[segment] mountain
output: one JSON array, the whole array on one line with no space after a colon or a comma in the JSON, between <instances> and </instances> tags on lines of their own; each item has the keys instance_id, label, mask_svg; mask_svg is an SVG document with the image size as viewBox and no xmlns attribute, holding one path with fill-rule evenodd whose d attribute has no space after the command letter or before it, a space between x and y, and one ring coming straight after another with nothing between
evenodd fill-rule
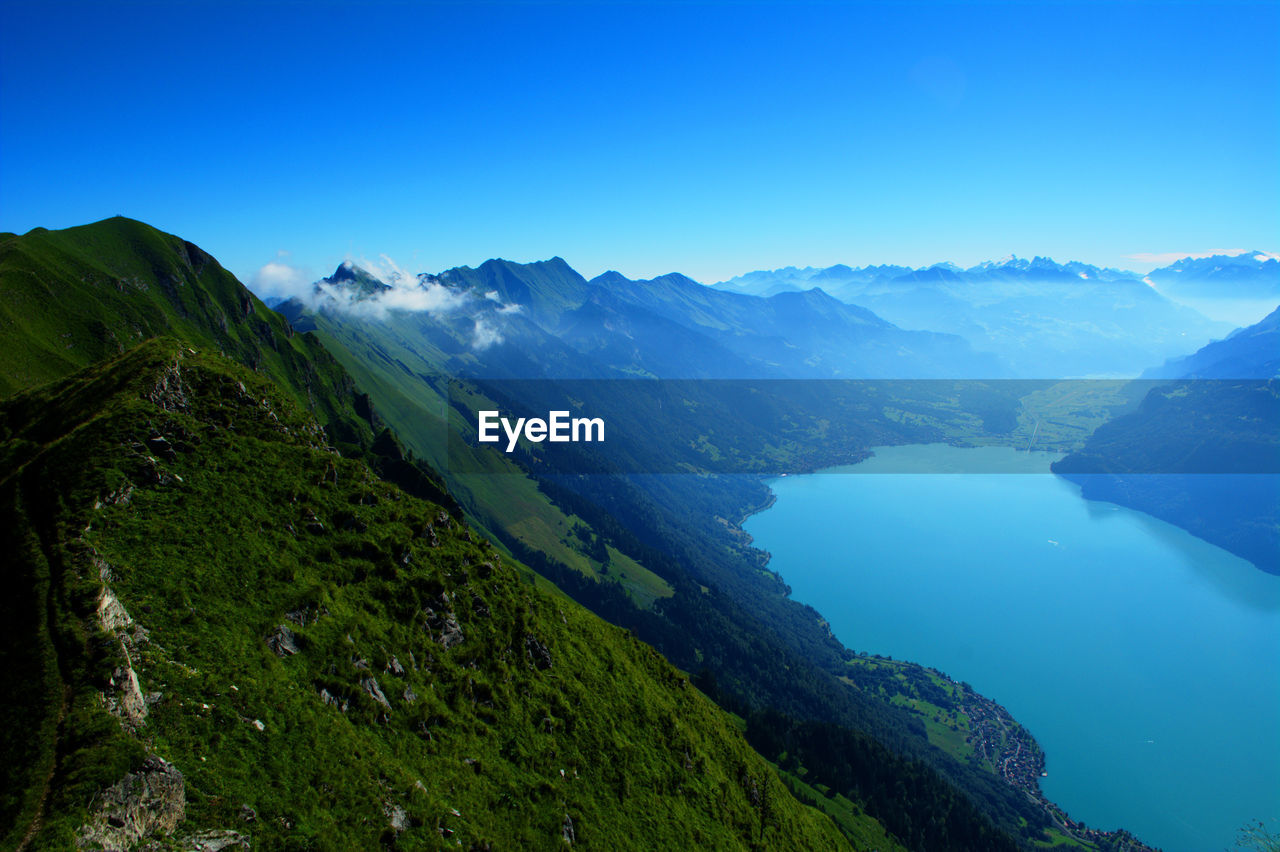
<instances>
[{"instance_id":1,"label":"mountain","mask_svg":"<svg viewBox=\"0 0 1280 852\"><path fill-rule=\"evenodd\" d=\"M565 312L582 304L586 297L588 286L586 280L561 258L555 257L546 261L524 264L497 259L487 261L476 269L461 267L450 269L437 276L421 276L426 281L437 281L452 288L473 290L482 294L494 293L504 304L517 304L540 324L554 323Z\"/></svg>"},{"instance_id":2,"label":"mountain","mask_svg":"<svg viewBox=\"0 0 1280 852\"><path fill-rule=\"evenodd\" d=\"M121 353L154 335L172 335L195 347L220 352L274 379L325 425L334 444L370 445L374 436L368 418L356 410L354 385L344 371L314 338L297 334L276 312L269 310L213 258L193 244L133 220L119 217L56 232L38 228L24 235L0 234L0 353L0 395L56 379Z\"/></svg>"},{"instance_id":3,"label":"mountain","mask_svg":"<svg viewBox=\"0 0 1280 852\"><path fill-rule=\"evenodd\" d=\"M330 277L319 282L315 286L318 293L323 293L326 285L330 287L340 287L358 299L376 298L390 290L391 286L350 261L344 261Z\"/></svg>"},{"instance_id":4,"label":"mountain","mask_svg":"<svg viewBox=\"0 0 1280 852\"><path fill-rule=\"evenodd\" d=\"M639 309L650 311L702 334L755 366L742 377L781 376L796 378L1000 378L1005 370L996 358L972 351L966 342L952 335L902 330L868 310L844 304L817 287L800 292L782 292L765 298L729 293L703 286L677 272L649 280L633 281L615 273L607 273L589 282Z\"/></svg>"},{"instance_id":5,"label":"mountain","mask_svg":"<svg viewBox=\"0 0 1280 852\"><path fill-rule=\"evenodd\" d=\"M521 377L789 378L1000 378L1008 373L997 357L973 351L965 341L953 335L902 330L865 309L844 304L817 289L762 298L716 291L677 273L637 282L611 271L587 282L559 257L528 265L493 259L476 268L462 267L420 277L417 283L388 289L396 298L381 299L384 304L430 302L440 307L378 311L378 319L396 328L398 338L430 342L430 368L449 374ZM311 299L293 299L276 307L297 327L310 330L317 309L336 316L371 310L381 302L361 289L344 299L337 274L318 283Z\"/></svg>"},{"instance_id":6,"label":"mountain","mask_svg":"<svg viewBox=\"0 0 1280 852\"><path fill-rule=\"evenodd\" d=\"M1280 377L1280 307L1255 324L1233 332L1224 340L1212 342L1191 355L1169 361L1160 367L1146 370L1141 378L1156 379L1184 378L1199 379L1266 379Z\"/></svg>"},{"instance_id":7,"label":"mountain","mask_svg":"<svg viewBox=\"0 0 1280 852\"><path fill-rule=\"evenodd\" d=\"M476 454L497 473L462 494L490 527L470 531L431 468L401 446L371 401L318 340L272 314L195 246L128 219L2 238L8 381L23 389L0 402L0 524L4 525L3 770L0 833L18 848L111 847L169 842L208 848L389 844L560 845L567 840L610 848L694 845L895 848L897 836L914 848L1013 849L1012 836L1040 836L1049 819L996 775L929 746L919 715L936 705L897 708L891 697L863 698L831 677L815 690L817 668L798 649L814 640L836 649L813 611L792 604L787 624L760 631L716 586L699 585L654 544L678 544L691 561L725 559L659 518L631 529L575 495L523 477L497 454ZM379 319L383 295L353 301L342 287L367 289L352 269L328 282L337 297L321 301L349 322L312 314L318 330L335 326L379 366L357 361L392 421L413 423L413 441L438 453L450 436L414 420L453 427L455 416L405 389L409 375L429 386L440 374L411 372L407 358L477 365L480 353L511 344L478 337L480 320L504 316L541 345L553 341L519 310L481 293L433 330L434 339L399 340ZM787 709L801 732L815 713L836 720L855 766L820 753L780 775L746 747L735 725L699 693L754 716L758 698ZM697 670L698 691L647 646L589 616L543 578L631 624L636 634ZM64 360L37 365L22 354L68 341ZM905 665L903 688L926 689L937 675ZM580 544L566 548L537 528L548 520ZM778 591L777 577L758 574L749 583ZM1008 748L1028 741L1010 718ZM510 550L518 549L544 576L521 565ZM529 547L511 531L534 530ZM497 550L476 535L497 534Z\"/></svg>"},{"instance_id":8,"label":"mountain","mask_svg":"<svg viewBox=\"0 0 1280 852\"><path fill-rule=\"evenodd\" d=\"M625 373L633 373L640 376L679 376L694 379L730 378L747 376L760 368L747 359L715 340L672 319L626 302L611 287L599 286L592 291L581 305L563 314L557 323L558 338L584 356Z\"/></svg>"},{"instance_id":9,"label":"mountain","mask_svg":"<svg viewBox=\"0 0 1280 852\"><path fill-rule=\"evenodd\" d=\"M594 287L553 261L531 272L502 261L481 266L469 287L439 275L379 282L342 267L306 299L283 305L298 325L271 314L197 247L126 219L78 229L0 237L10 393L0 406L0 524L4 524L3 773L0 832L18 848L174 844L204 847L342 845L688 847L1011 849L1073 837L1138 849L1126 836L1069 829L1030 776L1013 784L997 771L1001 758L1039 753L1031 737L1001 708L933 670L902 662L886 680L881 662L842 648L813 609L800 605L730 520L760 505L767 492L756 477L558 476L535 454L506 455L474 444L468 406L502 390L504 377L552 377L556 393L575 390L567 375L606 377L612 405L675 405L680 416L619 437L622 455L665 454L695 431L681 458L814 466L857 457L870 442L935 440L1012 423L1023 385L781 383L787 391L735 381L686 392L664 382L621 381L632 356L598 333L618 321L640 338L656 330L703 353L742 359L704 331L734 315L672 275L646 292L625 281ZM817 294L733 309L792 334L800 316L821 343L838 327L894 334L885 321ZM964 739L974 703L1001 721L987 761ZM36 365L18 355L70 341L65 361ZM604 361L560 338L569 328L609 350ZM641 354L674 365L691 356L647 344ZM836 425L805 413L816 399L841 411ZM67 292L77 301L63 313L44 304ZM608 627L570 597L631 632Z\"/></svg>"},{"instance_id":10,"label":"mountain","mask_svg":"<svg viewBox=\"0 0 1280 852\"><path fill-rule=\"evenodd\" d=\"M1280 330L1279 308L1258 323L1208 345L1191 355L1146 372L1146 378L1178 380L1149 389L1138 408L1099 427L1080 449L1053 465L1053 470L1081 484L1084 497L1133 507L1179 526L1246 559L1264 571L1280 574Z\"/></svg>"},{"instance_id":11,"label":"mountain","mask_svg":"<svg viewBox=\"0 0 1280 852\"><path fill-rule=\"evenodd\" d=\"M189 848L401 847L640 848L724 847L847 848L849 842L824 815L798 803L725 715L654 651L569 602L534 589L515 566L440 505L420 500L328 448L319 425L270 380L217 354L193 353L184 341L156 340L0 403L0 521L4 539L2 771L0 827L7 848L122 848L177 841ZM894 845L875 822L863 817L845 826L861 843Z\"/></svg>"},{"instance_id":12,"label":"mountain","mask_svg":"<svg viewBox=\"0 0 1280 852\"><path fill-rule=\"evenodd\" d=\"M1162 291L1174 297L1249 299L1280 299L1280 259L1273 254L1259 251L1250 251L1235 255L1217 255L1199 258L1187 257L1168 266L1154 270L1146 276Z\"/></svg>"},{"instance_id":13,"label":"mountain","mask_svg":"<svg viewBox=\"0 0 1280 852\"><path fill-rule=\"evenodd\" d=\"M715 285L717 289L734 290L747 287L755 291L801 290L820 278L824 290L843 302L864 306L902 328L927 329L962 336L977 350L997 354L1015 376L1029 378L1135 375L1149 364L1182 354L1230 328L1162 296L1133 273L1074 262L1060 264L1043 257L1027 259L1013 256L963 269L947 263L912 270L900 267L830 267L826 270L758 272Z\"/></svg>"},{"instance_id":14,"label":"mountain","mask_svg":"<svg viewBox=\"0 0 1280 852\"><path fill-rule=\"evenodd\" d=\"M173 838L204 848L471 844L535 847L572 842L609 848L770 843L804 847L895 846L876 822L859 813L841 813L841 827L797 803L776 773L747 746L733 723L652 650L546 589L546 583L475 535L430 469L406 456L365 397L313 335L298 334L195 246L131 220L116 219L76 229L4 236L0 244L6 388L24 387L0 401L0 523L4 532L3 605L0 835L8 848L128 847ZM354 269L339 285L367 286Z\"/></svg>"}]
</instances>

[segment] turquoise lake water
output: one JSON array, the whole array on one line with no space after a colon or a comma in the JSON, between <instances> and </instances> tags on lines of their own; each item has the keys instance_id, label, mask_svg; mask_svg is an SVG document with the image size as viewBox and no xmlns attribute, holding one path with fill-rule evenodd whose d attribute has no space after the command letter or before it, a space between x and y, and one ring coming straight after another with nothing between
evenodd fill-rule
<instances>
[{"instance_id":1,"label":"turquoise lake water","mask_svg":"<svg viewBox=\"0 0 1280 852\"><path fill-rule=\"evenodd\" d=\"M1146 842L1176 852L1232 849L1238 828L1262 818L1276 832L1280 818L1280 577L1264 574L1245 561L1146 514L1081 498L1078 487L1046 472L1054 456L999 448L963 449L940 445L881 448L854 473L823 473L772 480L776 503L743 524L800 601L814 605L847 647L933 666L1004 705L1038 739L1048 758L1042 790L1073 817L1101 829L1127 828ZM905 473L901 470L1043 470L1042 474Z\"/></svg>"}]
</instances>

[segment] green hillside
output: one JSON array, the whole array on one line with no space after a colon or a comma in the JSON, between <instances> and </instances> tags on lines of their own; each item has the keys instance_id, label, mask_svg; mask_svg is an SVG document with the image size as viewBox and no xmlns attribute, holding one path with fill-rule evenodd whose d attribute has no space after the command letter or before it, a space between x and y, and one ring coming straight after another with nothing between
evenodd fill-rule
<instances>
[{"instance_id":1,"label":"green hillside","mask_svg":"<svg viewBox=\"0 0 1280 852\"><path fill-rule=\"evenodd\" d=\"M67 849L78 837L114 847L165 834L188 839L231 831L261 848L490 848L559 848L567 841L589 848L840 848L846 843L827 818L798 804L724 714L651 649L564 600L537 593L506 560L439 506L412 497L327 449L318 425L266 379L217 356L161 339L64 380L14 397L0 407L5 477L0 485L5 548L3 773L0 828L8 848L30 836L32 849Z\"/></svg>"},{"instance_id":2,"label":"green hillside","mask_svg":"<svg viewBox=\"0 0 1280 852\"><path fill-rule=\"evenodd\" d=\"M0 235L0 396L66 376L70 372L119 354L151 337L168 334L197 348L211 349L272 378L297 402L317 416L335 443L369 444L371 427L354 408L355 386L345 372L313 337L296 334L284 319L266 307L212 257L193 244L131 219L117 217L92 224L58 231L36 229L24 235Z\"/></svg>"}]
</instances>

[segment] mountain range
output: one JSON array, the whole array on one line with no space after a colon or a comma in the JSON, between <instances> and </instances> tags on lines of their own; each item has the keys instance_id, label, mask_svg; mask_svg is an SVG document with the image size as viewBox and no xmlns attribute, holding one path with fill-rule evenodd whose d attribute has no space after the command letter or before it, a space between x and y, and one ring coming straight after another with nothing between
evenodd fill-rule
<instances>
[{"instance_id":1,"label":"mountain range","mask_svg":"<svg viewBox=\"0 0 1280 852\"><path fill-rule=\"evenodd\" d=\"M140 223L118 218L80 228L0 236L0 519L6 532L2 837L21 849L173 843L204 848L518 846L785 848L1028 849L1066 841L1097 849L1145 849L1131 835L1080 827L1040 794L1036 771L1013 783L998 768L1014 755L1040 754L1032 737L1002 708L940 672L845 649L815 610L799 604L737 524L770 498L759 476L718 476L719 470L802 470L859 460L871 445L935 441L1021 443L1029 402L1062 397L1063 382L1005 380L1023 367L947 331L912 331L812 286L756 296L703 286L677 273L639 282L611 272L588 281L559 258L527 265L498 260L430 275L381 278L350 263L269 310L201 249ZM511 456L474 442L476 405L579 404L585 386L616 423L608 453L642 471L671 458L700 475L578 475L548 452L526 445ZM1047 262L1008 262L983 271L1007 304ZM1096 274L1079 298L1095 307L1130 286L1112 271L1062 267L1062 274ZM1150 322L1202 322L1159 299L1133 303ZM960 287L960 269L904 270L920 286ZM1219 364L1268 339L1264 327L1227 337ZM1141 348L1140 321L1114 328L1117 351ZM1105 461L1129 444L1100 440L1075 447ZM997 719L980 754L968 734Z\"/></svg>"},{"instance_id":2,"label":"mountain range","mask_svg":"<svg viewBox=\"0 0 1280 852\"><path fill-rule=\"evenodd\" d=\"M533 377L642 376L672 378L871 378L998 377L1006 373L998 358L975 351L957 335L904 331L865 309L845 304L819 291L786 293L765 299L717 291L676 273L635 282L614 271L586 280L559 257L527 265L493 259L474 269L464 266L419 279L397 291L422 295L439 309L396 311L389 321L441 345L440 328L451 327L455 336L490 345L438 350L435 365L452 373ZM275 305L295 322L311 307L338 313L369 313L360 306L379 299L368 292L370 274L344 265L306 294ZM533 351L539 353L541 365L512 366Z\"/></svg>"},{"instance_id":3,"label":"mountain range","mask_svg":"<svg viewBox=\"0 0 1280 852\"><path fill-rule=\"evenodd\" d=\"M719 289L759 295L821 287L833 293L851 284L902 283L933 280L973 283L1020 280L1030 282L1088 280L1114 281L1127 280L1140 280L1142 276L1125 270L1098 267L1073 261L1061 265L1048 258L1036 256L1030 260L1010 255L998 260L982 262L966 269L948 261L916 268L894 265L873 265L855 267L839 264L824 268L808 267L788 267L769 271L761 270L751 272L711 285Z\"/></svg>"},{"instance_id":4,"label":"mountain range","mask_svg":"<svg viewBox=\"0 0 1280 852\"><path fill-rule=\"evenodd\" d=\"M1280 298L1280 259L1274 253L1247 251L1237 254L1228 255L1222 254L1196 258L1189 257L1153 271L1146 276L1162 291L1177 297L1252 299L1268 299L1274 302Z\"/></svg>"},{"instance_id":5,"label":"mountain range","mask_svg":"<svg viewBox=\"0 0 1280 852\"><path fill-rule=\"evenodd\" d=\"M1061 264L1040 256L1030 260L1011 256L964 269L946 262L916 269L894 266L795 268L755 272L713 285L716 289L755 294L775 294L818 288L843 301L867 307L899 327L953 333L966 339L975 349L998 355L1013 375L1026 378L1134 376L1150 365L1181 355L1231 330L1229 325L1210 320L1193 309L1173 301L1136 273L1073 262Z\"/></svg>"}]
</instances>

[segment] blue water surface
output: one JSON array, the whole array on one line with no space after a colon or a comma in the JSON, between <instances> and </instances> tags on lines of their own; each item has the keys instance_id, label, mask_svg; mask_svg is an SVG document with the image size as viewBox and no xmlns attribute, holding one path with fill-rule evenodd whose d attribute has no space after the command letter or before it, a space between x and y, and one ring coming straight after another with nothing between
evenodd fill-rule
<instances>
[{"instance_id":1,"label":"blue water surface","mask_svg":"<svg viewBox=\"0 0 1280 852\"><path fill-rule=\"evenodd\" d=\"M1042 790L1073 817L1101 829L1127 828L1146 842L1173 852L1232 849L1239 828L1261 818L1274 828L1280 818L1280 577L1265 574L1240 558L1140 512L1082 499L1078 487L1046 472L1054 456L1002 448L961 449L939 444L876 449L876 456L856 467L860 474L823 473L772 480L776 503L744 524L800 601L815 605L849 648L932 665L1002 704L1033 733L1048 755ZM1044 471L1039 473L901 473L958 469Z\"/></svg>"}]
</instances>

